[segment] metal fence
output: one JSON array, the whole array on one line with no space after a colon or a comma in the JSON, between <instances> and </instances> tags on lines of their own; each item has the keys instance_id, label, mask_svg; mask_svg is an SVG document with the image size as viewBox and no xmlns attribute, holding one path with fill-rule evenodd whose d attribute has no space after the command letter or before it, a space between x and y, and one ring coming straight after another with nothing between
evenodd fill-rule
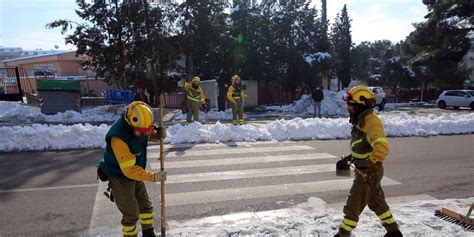
<instances>
[{"instance_id":1,"label":"metal fence","mask_svg":"<svg viewBox=\"0 0 474 237\"><path fill-rule=\"evenodd\" d=\"M22 86L22 81L29 89L33 88L25 70L26 69L16 67L14 68L0 68L0 100L9 101L23 101L24 88Z\"/></svg>"}]
</instances>

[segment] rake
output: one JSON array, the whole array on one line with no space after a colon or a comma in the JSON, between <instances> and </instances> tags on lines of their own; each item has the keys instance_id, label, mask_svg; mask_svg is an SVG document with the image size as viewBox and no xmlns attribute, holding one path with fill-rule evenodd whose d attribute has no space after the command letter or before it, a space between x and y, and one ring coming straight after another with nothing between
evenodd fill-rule
<instances>
[{"instance_id":1,"label":"rake","mask_svg":"<svg viewBox=\"0 0 474 237\"><path fill-rule=\"evenodd\" d=\"M470 218L471 212L473 211L474 207L474 202L465 216L453 211L446 208L441 208L441 210L436 210L434 215L446 221L459 225L468 231L474 231L474 218Z\"/></svg>"}]
</instances>

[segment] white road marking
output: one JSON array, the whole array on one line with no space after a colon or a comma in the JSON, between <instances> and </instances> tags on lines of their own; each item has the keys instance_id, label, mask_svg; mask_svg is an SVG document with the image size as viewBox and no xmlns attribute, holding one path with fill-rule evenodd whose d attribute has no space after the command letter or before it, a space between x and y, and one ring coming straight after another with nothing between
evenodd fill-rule
<instances>
[{"instance_id":1,"label":"white road marking","mask_svg":"<svg viewBox=\"0 0 474 237\"><path fill-rule=\"evenodd\" d=\"M337 157L327 153L313 153L309 154L285 155L267 156L249 157L245 157L222 159L216 159L196 160L174 161L165 161L165 169L179 168L196 167L212 166L231 165L242 164L265 163L275 162L294 161L302 160L325 159L332 159ZM149 166L153 169L160 169L160 162L152 162Z\"/></svg>"},{"instance_id":2,"label":"white road marking","mask_svg":"<svg viewBox=\"0 0 474 237\"><path fill-rule=\"evenodd\" d=\"M211 190L192 192L169 194L167 194L167 206L176 206L198 204L228 201L242 200L258 198L275 197L289 195L326 192L330 191L345 190L349 189L352 186L353 178L349 179L328 180L302 183L295 183L276 185L259 186L229 189ZM386 177L382 181L383 186L397 185L401 183Z\"/></svg>"},{"instance_id":3,"label":"white road marking","mask_svg":"<svg viewBox=\"0 0 474 237\"><path fill-rule=\"evenodd\" d=\"M280 176L291 175L312 174L324 172L333 172L337 169L334 164L324 164L322 165L296 166L284 167L269 168L259 169L239 170L229 171L215 172L201 173L185 174L177 175L169 175L166 181L167 184L182 183L196 182L213 181L225 180L240 179L257 178L266 177L275 177Z\"/></svg>"},{"instance_id":4,"label":"white road marking","mask_svg":"<svg viewBox=\"0 0 474 237\"><path fill-rule=\"evenodd\" d=\"M189 156L198 156L221 155L237 154L256 153L271 152L294 151L301 151L314 150L314 148L309 146L301 145L296 145L294 146L283 146L261 147L235 148L231 149L223 149L201 150L175 151L165 153L165 158L171 158ZM151 152L147 155L150 157L159 157L159 152Z\"/></svg>"}]
</instances>

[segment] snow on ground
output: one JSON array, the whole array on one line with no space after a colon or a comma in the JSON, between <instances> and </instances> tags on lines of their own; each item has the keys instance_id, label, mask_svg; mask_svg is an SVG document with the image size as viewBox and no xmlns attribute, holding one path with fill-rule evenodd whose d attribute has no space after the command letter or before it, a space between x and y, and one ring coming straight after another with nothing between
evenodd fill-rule
<instances>
[{"instance_id":1,"label":"snow on ground","mask_svg":"<svg viewBox=\"0 0 474 237\"><path fill-rule=\"evenodd\" d=\"M167 221L171 229L167 232L172 236L296 236L333 236L336 232L343 216L342 210L336 210L327 206L323 200L312 196L308 201L287 209L274 210L259 212L236 213L223 216L207 217L199 219L183 221ZM474 197L470 198L422 201L391 205L392 212L399 225L402 232L405 236L474 236L474 232L467 232L459 226L452 224L434 216L434 211L445 207L465 215L470 206L474 201ZM366 208L360 217L357 228L352 232L356 236L383 236L385 231L375 214Z\"/></svg>"},{"instance_id":2,"label":"snow on ground","mask_svg":"<svg viewBox=\"0 0 474 237\"><path fill-rule=\"evenodd\" d=\"M296 118L291 120L280 119L266 124L259 125L249 124L241 126L220 123L210 124L193 123L185 126L177 124L167 128L168 135L164 142L173 144L182 143L208 143L254 141L276 141L322 139L334 139L349 138L351 126L346 118L310 118L306 119ZM105 135L109 127L107 125L93 126L89 124L63 125L41 125L36 124L28 126L0 127L0 151L52 150L86 148L103 148ZM386 135L390 137L413 136L429 136L453 134L465 134L474 133L474 113L458 115L454 114L445 114L438 116L431 114L427 116L411 116L404 112L397 115L381 115L381 119L385 126Z\"/></svg>"},{"instance_id":3,"label":"snow on ground","mask_svg":"<svg viewBox=\"0 0 474 237\"><path fill-rule=\"evenodd\" d=\"M37 123L63 123L68 124L92 122L111 122L118 118L118 117L124 110L124 106L117 105L111 106L100 106L88 109L83 109L82 113L77 113L79 112L69 110L63 113L59 113L52 115L47 115L43 114L38 110L16 103L0 101L0 124L16 125L24 123L26 124Z\"/></svg>"}]
</instances>

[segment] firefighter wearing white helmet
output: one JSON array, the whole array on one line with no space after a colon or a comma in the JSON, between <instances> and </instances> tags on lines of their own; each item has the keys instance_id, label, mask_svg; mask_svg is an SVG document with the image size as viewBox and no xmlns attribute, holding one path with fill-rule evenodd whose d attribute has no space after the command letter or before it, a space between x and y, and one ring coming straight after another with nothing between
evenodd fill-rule
<instances>
[{"instance_id":1,"label":"firefighter wearing white helmet","mask_svg":"<svg viewBox=\"0 0 474 237\"><path fill-rule=\"evenodd\" d=\"M188 124L194 121L199 121L199 106L201 105L207 114L208 109L205 100L205 96L203 91L200 85L200 79L197 75L192 79L192 83L188 83L184 77L181 81L182 86L183 85L186 95L187 118L186 121Z\"/></svg>"},{"instance_id":2,"label":"firefighter wearing white helmet","mask_svg":"<svg viewBox=\"0 0 474 237\"><path fill-rule=\"evenodd\" d=\"M345 158L352 161L360 172L355 172L355 179L351 188L346 204L343 209L344 217L339 227L339 231L335 236L350 236L352 230L358 225L359 216L366 206L376 213L387 232L385 236L390 237L397 237L402 235L388 205L385 200L384 193L381 186L381 180L383 177L383 162L388 154L389 150L388 142L384 132L384 127L378 116L374 113L373 108L375 105L375 95L365 86L357 86L350 89L344 98L347 104L347 109L350 115L350 123L352 124L351 139L351 155Z\"/></svg>"},{"instance_id":3,"label":"firefighter wearing white helmet","mask_svg":"<svg viewBox=\"0 0 474 237\"><path fill-rule=\"evenodd\" d=\"M233 118L233 124L235 125L239 125L237 124L243 125L244 123L243 112L243 98L246 98L247 96L246 94L242 92L241 83L241 78L237 75L233 75L231 79L232 84L231 85L228 90L227 94L227 98L231 105Z\"/></svg>"},{"instance_id":4,"label":"firefighter wearing white helmet","mask_svg":"<svg viewBox=\"0 0 474 237\"><path fill-rule=\"evenodd\" d=\"M166 172L154 173L146 170L147 156L147 148L149 140L158 142L166 137L166 130L162 127L153 126L154 118L152 109L146 104L140 101L135 101L128 105L123 115L115 121L105 136L106 146L104 157L99 161L98 175L102 181L109 181L109 189L111 189L111 193L109 197L115 203L122 215L122 232L124 236L137 236L138 230L136 223L139 219L143 237L155 237L153 219L154 214L152 203L147 191L144 181L157 182L166 180Z\"/></svg>"}]
</instances>

